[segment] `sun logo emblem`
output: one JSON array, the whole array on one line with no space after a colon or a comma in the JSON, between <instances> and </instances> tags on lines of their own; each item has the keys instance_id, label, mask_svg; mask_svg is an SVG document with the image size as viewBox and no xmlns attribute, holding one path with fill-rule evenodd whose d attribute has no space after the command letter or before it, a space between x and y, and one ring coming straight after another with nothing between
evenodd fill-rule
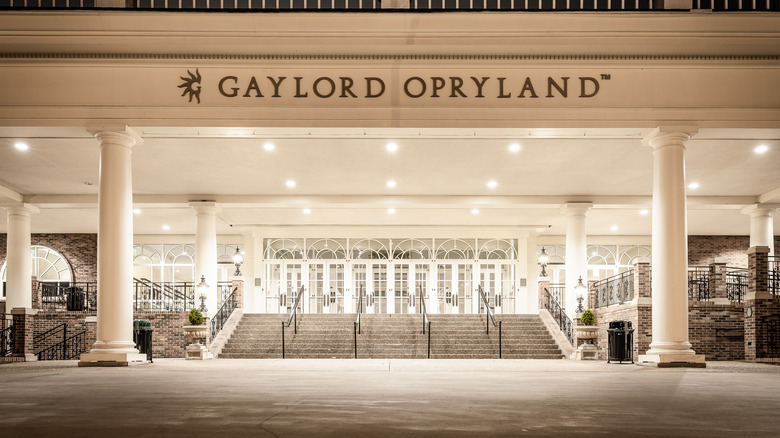
<instances>
[{"instance_id":1,"label":"sun logo emblem","mask_svg":"<svg viewBox=\"0 0 780 438\"><path fill-rule=\"evenodd\" d=\"M189 102L192 102L193 97L197 98L197 103L200 103L200 97L201 88L200 84L202 78L197 68L195 75L188 70L187 72L190 78L184 77L180 77L184 82L177 88L185 88L181 96L189 95Z\"/></svg>"}]
</instances>

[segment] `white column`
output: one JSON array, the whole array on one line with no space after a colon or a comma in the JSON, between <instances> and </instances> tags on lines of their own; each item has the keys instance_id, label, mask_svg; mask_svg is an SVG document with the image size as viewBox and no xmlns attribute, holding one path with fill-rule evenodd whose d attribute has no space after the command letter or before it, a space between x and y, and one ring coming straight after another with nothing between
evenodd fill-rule
<instances>
[{"instance_id":1,"label":"white column","mask_svg":"<svg viewBox=\"0 0 780 438\"><path fill-rule=\"evenodd\" d=\"M652 268L652 341L646 355L640 356L640 361L656 363L660 365L674 363L704 363L704 356L695 355L688 340L687 245L686 179L685 174L685 143L697 129L693 128L658 128L645 140L653 149Z\"/></svg>"},{"instance_id":2,"label":"white column","mask_svg":"<svg viewBox=\"0 0 780 438\"><path fill-rule=\"evenodd\" d=\"M770 251L768 255L771 257L774 256L774 245L773 218L774 208L756 204L743 209L741 213L750 215L750 247L765 246L769 247Z\"/></svg>"},{"instance_id":3,"label":"white column","mask_svg":"<svg viewBox=\"0 0 780 438\"><path fill-rule=\"evenodd\" d=\"M31 233L30 220L31 214L39 212L38 208L29 204L20 204L7 207L7 241L6 264L6 312L10 313L13 308L32 308L32 301L31 278L32 274L31 251Z\"/></svg>"},{"instance_id":4,"label":"white column","mask_svg":"<svg viewBox=\"0 0 780 438\"><path fill-rule=\"evenodd\" d=\"M217 287L217 246L216 223L216 214L220 212L222 208L215 202L209 201L191 202L190 206L196 211L196 236L195 279L196 285L200 283L202 277L205 277L205 281L208 286L207 298L205 302L207 309L206 315L211 317L216 313L218 288ZM195 296L196 306L200 305L200 298Z\"/></svg>"},{"instance_id":5,"label":"white column","mask_svg":"<svg viewBox=\"0 0 780 438\"><path fill-rule=\"evenodd\" d=\"M98 214L98 244L97 281L98 297L96 342L90 352L82 355L80 365L104 365L127 364L131 362L145 361L145 355L138 354L133 341L133 309L132 305L133 265L132 257L133 237L131 147L142 142L140 137L127 127L104 127L89 130L100 143Z\"/></svg>"},{"instance_id":6,"label":"white column","mask_svg":"<svg viewBox=\"0 0 780 438\"><path fill-rule=\"evenodd\" d=\"M536 253L537 241L537 236L532 234L525 239L519 239L518 249L520 253L521 261L520 265L524 267L519 275L520 278L526 278L526 286L518 288L523 292L523 302L518 311L519 313L538 314L539 310L539 294L537 286L540 272L540 267L538 264L538 257Z\"/></svg>"},{"instance_id":7,"label":"white column","mask_svg":"<svg viewBox=\"0 0 780 438\"><path fill-rule=\"evenodd\" d=\"M575 316L577 306L576 293L575 287L578 283L578 279L582 277L583 283L587 285L587 238L585 230L585 222L587 211L594 205L591 203L568 203L563 206L562 211L567 215L566 258L565 297L565 306L566 314L573 320Z\"/></svg>"},{"instance_id":8,"label":"white column","mask_svg":"<svg viewBox=\"0 0 780 438\"><path fill-rule=\"evenodd\" d=\"M243 234L243 263L241 267L242 275L244 282L243 313L256 312L255 308L257 295L254 288L255 268L255 243L253 233L249 232Z\"/></svg>"}]
</instances>

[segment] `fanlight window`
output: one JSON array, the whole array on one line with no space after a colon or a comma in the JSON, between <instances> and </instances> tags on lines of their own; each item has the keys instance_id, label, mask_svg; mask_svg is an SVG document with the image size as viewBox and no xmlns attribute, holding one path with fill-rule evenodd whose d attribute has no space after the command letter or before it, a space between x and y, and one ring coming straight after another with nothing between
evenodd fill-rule
<instances>
[{"instance_id":1,"label":"fanlight window","mask_svg":"<svg viewBox=\"0 0 780 438\"><path fill-rule=\"evenodd\" d=\"M473 246L466 241L459 239L449 239L438 245L436 252L436 259L469 259L473 260L475 252Z\"/></svg>"},{"instance_id":2,"label":"fanlight window","mask_svg":"<svg viewBox=\"0 0 780 438\"><path fill-rule=\"evenodd\" d=\"M408 239L401 240L393 246L393 259L403 259L401 260L413 259L418 260L431 258L431 249L432 243L430 240Z\"/></svg>"},{"instance_id":3,"label":"fanlight window","mask_svg":"<svg viewBox=\"0 0 780 438\"><path fill-rule=\"evenodd\" d=\"M537 260L541 252L543 246L548 257L548 265L565 265L565 246L559 245L554 245L548 246L544 245L538 247L536 252Z\"/></svg>"},{"instance_id":4,"label":"fanlight window","mask_svg":"<svg viewBox=\"0 0 780 438\"><path fill-rule=\"evenodd\" d=\"M634 246L622 247L620 249L619 262L620 266L632 266L637 259L643 258L650 259L652 254L651 248L649 246L639 245Z\"/></svg>"},{"instance_id":5,"label":"fanlight window","mask_svg":"<svg viewBox=\"0 0 780 438\"><path fill-rule=\"evenodd\" d=\"M346 249L345 251L346 241L342 240L328 239L319 239L308 245L307 255L308 259L329 260L342 260L346 258Z\"/></svg>"},{"instance_id":6,"label":"fanlight window","mask_svg":"<svg viewBox=\"0 0 780 438\"><path fill-rule=\"evenodd\" d=\"M265 259L303 259L304 252L303 249L303 239L268 239L266 242L266 248Z\"/></svg>"},{"instance_id":7,"label":"fanlight window","mask_svg":"<svg viewBox=\"0 0 780 438\"><path fill-rule=\"evenodd\" d=\"M363 239L352 245L351 251L352 259L389 259L389 241L372 239Z\"/></svg>"},{"instance_id":8,"label":"fanlight window","mask_svg":"<svg viewBox=\"0 0 780 438\"><path fill-rule=\"evenodd\" d=\"M32 275L42 282L71 282L73 278L70 264L59 252L45 246L36 245L31 246L32 268ZM0 275L4 283L6 280L6 274L7 266L4 261Z\"/></svg>"},{"instance_id":9,"label":"fanlight window","mask_svg":"<svg viewBox=\"0 0 780 438\"><path fill-rule=\"evenodd\" d=\"M191 245L175 245L167 246L166 244L166 257L165 255L166 264L171 265L194 265L195 246Z\"/></svg>"},{"instance_id":10,"label":"fanlight window","mask_svg":"<svg viewBox=\"0 0 780 438\"><path fill-rule=\"evenodd\" d=\"M227 244L217 244L217 264L227 264L232 265L234 264L233 257L237 249L242 252L243 248L243 245Z\"/></svg>"},{"instance_id":11,"label":"fanlight window","mask_svg":"<svg viewBox=\"0 0 780 438\"><path fill-rule=\"evenodd\" d=\"M489 240L479 240L479 259L488 260L508 260L515 259L517 253L514 242L513 240L497 239L493 239Z\"/></svg>"},{"instance_id":12,"label":"fanlight window","mask_svg":"<svg viewBox=\"0 0 780 438\"><path fill-rule=\"evenodd\" d=\"M588 260L587 265L605 265L614 266L616 260L615 253L617 249L616 246L611 246L596 245L587 247Z\"/></svg>"}]
</instances>

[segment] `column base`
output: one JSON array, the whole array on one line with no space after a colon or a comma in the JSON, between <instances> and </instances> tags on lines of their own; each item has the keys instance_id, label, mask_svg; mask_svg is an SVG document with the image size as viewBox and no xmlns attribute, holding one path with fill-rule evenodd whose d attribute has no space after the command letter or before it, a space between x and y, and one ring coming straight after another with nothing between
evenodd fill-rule
<instances>
[{"instance_id":1,"label":"column base","mask_svg":"<svg viewBox=\"0 0 780 438\"><path fill-rule=\"evenodd\" d=\"M679 367L702 368L706 368L705 355L687 354L666 354L651 354L639 355L639 359L637 363L640 365L653 366L660 368Z\"/></svg>"},{"instance_id":2,"label":"column base","mask_svg":"<svg viewBox=\"0 0 780 438\"><path fill-rule=\"evenodd\" d=\"M80 356L79 367L112 367L134 365L146 362L147 358L145 354L131 353L85 353Z\"/></svg>"}]
</instances>

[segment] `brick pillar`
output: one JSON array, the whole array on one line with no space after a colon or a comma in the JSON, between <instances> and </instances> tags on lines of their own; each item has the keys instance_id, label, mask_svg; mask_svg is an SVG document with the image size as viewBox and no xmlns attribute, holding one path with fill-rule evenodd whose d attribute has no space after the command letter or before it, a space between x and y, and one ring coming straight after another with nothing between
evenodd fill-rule
<instances>
[{"instance_id":1,"label":"brick pillar","mask_svg":"<svg viewBox=\"0 0 780 438\"><path fill-rule=\"evenodd\" d=\"M652 283L651 282L651 265L647 262L636 262L634 265L634 276L635 296L641 298L651 298Z\"/></svg>"},{"instance_id":2,"label":"brick pillar","mask_svg":"<svg viewBox=\"0 0 780 438\"><path fill-rule=\"evenodd\" d=\"M12 357L23 357L25 361L36 361L37 359L34 353L34 347L33 342L34 330L33 323L34 317L37 313L37 310L29 308L16 308L11 311L13 319L14 331L14 345Z\"/></svg>"},{"instance_id":3,"label":"brick pillar","mask_svg":"<svg viewBox=\"0 0 780 438\"><path fill-rule=\"evenodd\" d=\"M583 304L585 309L591 309L591 310L596 308L597 300L597 291L596 284L599 282L594 280L589 280L588 285L586 298Z\"/></svg>"},{"instance_id":4,"label":"brick pillar","mask_svg":"<svg viewBox=\"0 0 780 438\"><path fill-rule=\"evenodd\" d=\"M538 282L539 309L546 309L545 302L546 304L546 295L547 295L546 291L549 291L550 284L549 279L543 279Z\"/></svg>"},{"instance_id":5,"label":"brick pillar","mask_svg":"<svg viewBox=\"0 0 780 438\"><path fill-rule=\"evenodd\" d=\"M37 277L32 277L31 281L32 301L32 308L37 309L42 309L42 292L40 288L40 284L37 280Z\"/></svg>"},{"instance_id":6,"label":"brick pillar","mask_svg":"<svg viewBox=\"0 0 780 438\"><path fill-rule=\"evenodd\" d=\"M235 294L236 304L237 308L244 308L244 282L242 278L232 279L232 285L230 289L235 290Z\"/></svg>"},{"instance_id":7,"label":"brick pillar","mask_svg":"<svg viewBox=\"0 0 780 438\"><path fill-rule=\"evenodd\" d=\"M768 333L763 321L769 312L769 305L773 298L768 292L768 261L769 247L761 246L748 248L748 291L745 298L745 360L754 360L765 357L768 345Z\"/></svg>"},{"instance_id":8,"label":"brick pillar","mask_svg":"<svg viewBox=\"0 0 780 438\"><path fill-rule=\"evenodd\" d=\"M727 299L726 278L726 263L714 263L710 265L710 273L711 277L710 282L710 294L711 302L718 305L724 305L729 304L729 300Z\"/></svg>"}]
</instances>

